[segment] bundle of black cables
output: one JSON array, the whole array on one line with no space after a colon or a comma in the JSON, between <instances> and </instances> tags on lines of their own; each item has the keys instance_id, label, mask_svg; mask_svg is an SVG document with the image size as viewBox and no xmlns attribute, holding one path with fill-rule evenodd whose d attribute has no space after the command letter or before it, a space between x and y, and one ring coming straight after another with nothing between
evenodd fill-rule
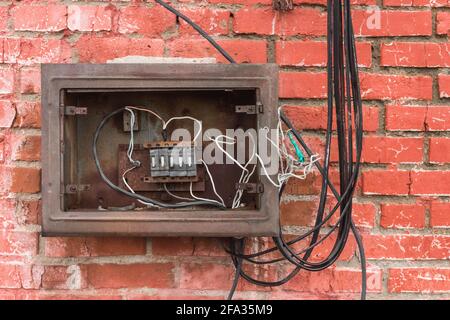
<instances>
[{"instance_id":1,"label":"bundle of black cables","mask_svg":"<svg viewBox=\"0 0 450 320\"><path fill-rule=\"evenodd\" d=\"M360 168L363 132L362 125L362 105L355 44L350 5L350 0L327 0L327 77L328 111L324 161L323 166L317 161L315 165L322 176L322 180L319 204L314 227L302 235L288 241L284 239L282 229L277 237L273 237L274 247L258 252L244 255L245 239L231 239L230 245L226 249L230 254L236 269L235 277L228 298L232 298L240 277L254 284L262 286L277 286L282 285L291 279L302 269L310 271L320 271L330 266L338 259L346 244L350 231L352 231L358 246L362 272L362 284L361 299L365 299L366 293L366 267L364 251L361 237L352 219L352 200ZM293 270L284 278L271 282L254 279L243 270L242 266L244 261L256 264L270 264L280 262L286 260L293 264ZM333 115L336 111L336 129L338 148L340 190L336 189L329 178L331 140L333 132ZM203 30L189 18L162 0L154 0L159 4L189 24L207 40L231 63L236 63L232 57L213 39ZM334 245L329 255L320 261L314 262L308 261L314 249L338 230ZM301 136L282 111L280 117L285 126L291 130L297 140L310 157L313 153ZM329 188L338 202L326 216L324 216ZM335 212L339 212L339 217L336 223L324 234L319 233L328 223ZM297 252L291 247L300 241L309 239L309 245ZM269 260L263 260L259 258L278 250L282 257ZM281 199L285 184L280 189L279 197Z\"/></svg>"}]
</instances>

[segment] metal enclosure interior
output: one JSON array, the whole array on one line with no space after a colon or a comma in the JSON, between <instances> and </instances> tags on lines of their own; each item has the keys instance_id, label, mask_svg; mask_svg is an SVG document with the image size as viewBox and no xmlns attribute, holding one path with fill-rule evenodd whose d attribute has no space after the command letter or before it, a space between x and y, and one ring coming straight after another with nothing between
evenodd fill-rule
<instances>
[{"instance_id":1,"label":"metal enclosure interior","mask_svg":"<svg viewBox=\"0 0 450 320\"><path fill-rule=\"evenodd\" d=\"M275 64L253 65L183 64L42 64L42 172L43 236L105 235L164 236L273 236L279 233L279 218L278 191L263 174L255 174L250 182L263 186L262 193L244 194L243 208L222 210L212 207L192 207L181 209L101 210L105 207L119 207L130 205L134 200L113 190L102 181L93 161L92 145L95 129L104 116L114 110L128 105L150 107L166 118L189 115L200 119L203 124L203 133L210 128L216 128L225 133L225 129L244 129L275 128L277 124L278 86L278 70ZM117 115L106 124L98 141L98 151L105 174L116 184L120 184L119 171L123 167L124 151L130 135L124 129L124 118ZM236 165L216 165L210 167L219 193L223 195L228 208L236 189L235 185L242 171ZM138 117L139 130L135 132L136 140L141 144L159 139L150 128L157 125L151 117ZM193 184L195 192L202 197L214 197L208 179L202 170L199 181ZM167 194L136 180L137 192L169 202ZM236 112L236 107L242 105L261 106L254 112ZM180 127L192 129L192 122L184 120L171 125L170 130ZM172 191L184 196L189 194L177 184L168 184ZM141 145L137 145L136 156L140 156Z\"/></svg>"}]
</instances>

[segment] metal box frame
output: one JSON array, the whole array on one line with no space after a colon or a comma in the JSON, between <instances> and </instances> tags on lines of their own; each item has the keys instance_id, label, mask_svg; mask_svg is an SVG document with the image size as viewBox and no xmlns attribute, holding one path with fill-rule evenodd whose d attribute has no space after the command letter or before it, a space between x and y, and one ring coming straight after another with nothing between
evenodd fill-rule
<instances>
[{"instance_id":1,"label":"metal box frame","mask_svg":"<svg viewBox=\"0 0 450 320\"><path fill-rule=\"evenodd\" d=\"M211 64L180 64L42 64L42 170L43 236L73 236L84 235L107 236L272 236L279 233L279 218L278 191L265 176L261 176L261 182L264 186L264 192L261 196L261 205L259 210L226 210L180 211L169 216L161 212L130 211L110 212L79 210L63 211L62 201L64 193L63 169L63 127L64 115L60 115L61 97L64 90L144 90L148 89L185 90L202 88L213 89L255 89L264 108L262 113L257 113L257 127L275 128L277 123L278 91L278 67L274 64L255 65L253 64L231 65Z\"/></svg>"}]
</instances>

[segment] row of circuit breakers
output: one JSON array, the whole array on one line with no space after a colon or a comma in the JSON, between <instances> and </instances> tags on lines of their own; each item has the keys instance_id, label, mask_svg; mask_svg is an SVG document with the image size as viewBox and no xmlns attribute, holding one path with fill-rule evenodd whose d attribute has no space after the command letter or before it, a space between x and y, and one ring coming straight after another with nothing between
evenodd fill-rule
<instances>
[{"instance_id":1,"label":"row of circuit breakers","mask_svg":"<svg viewBox=\"0 0 450 320\"><path fill-rule=\"evenodd\" d=\"M149 152L150 160L150 176L155 179L161 178L163 181L169 177L197 177L197 165L196 165L194 148L190 146L180 146L180 142L168 142L164 143L160 143L156 146L152 147Z\"/></svg>"}]
</instances>

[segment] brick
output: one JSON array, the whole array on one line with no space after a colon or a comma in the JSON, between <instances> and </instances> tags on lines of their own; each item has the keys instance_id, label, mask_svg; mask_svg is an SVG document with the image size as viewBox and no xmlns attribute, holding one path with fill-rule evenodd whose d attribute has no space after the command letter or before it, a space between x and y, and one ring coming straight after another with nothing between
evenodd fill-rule
<instances>
[{"instance_id":1,"label":"brick","mask_svg":"<svg viewBox=\"0 0 450 320\"><path fill-rule=\"evenodd\" d=\"M385 235L375 235L363 234L363 241L368 259L399 260L424 260L447 259L449 258L450 246L450 236L442 235Z\"/></svg>"},{"instance_id":2,"label":"brick","mask_svg":"<svg viewBox=\"0 0 450 320\"><path fill-rule=\"evenodd\" d=\"M14 134L11 138L11 153L12 151L11 158L12 160L31 161L37 161L40 159L41 151L41 137L33 135L24 135Z\"/></svg>"},{"instance_id":3,"label":"brick","mask_svg":"<svg viewBox=\"0 0 450 320\"><path fill-rule=\"evenodd\" d=\"M0 163L4 163L6 159L10 156L10 147L8 141L9 134L0 134Z\"/></svg>"},{"instance_id":4,"label":"brick","mask_svg":"<svg viewBox=\"0 0 450 320\"><path fill-rule=\"evenodd\" d=\"M119 26L118 30L120 33L127 34L137 33L154 37L157 35L161 35L175 28L176 16L159 6L157 6L150 8L135 6L128 6L130 7L125 7L120 10L119 22Z\"/></svg>"},{"instance_id":5,"label":"brick","mask_svg":"<svg viewBox=\"0 0 450 320\"><path fill-rule=\"evenodd\" d=\"M429 147L429 158L430 162L435 163L450 163L450 138L436 137L434 138L430 138Z\"/></svg>"},{"instance_id":6,"label":"brick","mask_svg":"<svg viewBox=\"0 0 450 320\"><path fill-rule=\"evenodd\" d=\"M8 24L9 10L9 6L1 6L0 9L0 32L7 32L8 30Z\"/></svg>"},{"instance_id":7,"label":"brick","mask_svg":"<svg viewBox=\"0 0 450 320\"><path fill-rule=\"evenodd\" d=\"M411 186L410 188L411 194L418 195L450 195L450 171L411 171Z\"/></svg>"},{"instance_id":8,"label":"brick","mask_svg":"<svg viewBox=\"0 0 450 320\"><path fill-rule=\"evenodd\" d=\"M267 45L265 41L261 40L218 40L217 42L227 51L236 62L241 63L263 63L267 62ZM226 62L226 60L210 43L203 39L178 39L170 42L168 45L170 56L191 58L212 57L216 58L218 62Z\"/></svg>"},{"instance_id":9,"label":"brick","mask_svg":"<svg viewBox=\"0 0 450 320\"><path fill-rule=\"evenodd\" d=\"M327 45L325 41L307 41L304 40L300 41L276 41L276 61L279 65L288 66L326 66L327 60ZM362 67L370 67L372 62L372 50L371 43L367 42L357 42L356 44L358 59L358 65Z\"/></svg>"},{"instance_id":10,"label":"brick","mask_svg":"<svg viewBox=\"0 0 450 320\"><path fill-rule=\"evenodd\" d=\"M321 183L319 175L313 172L309 175L304 180L296 179L291 179L285 188L283 194L290 195L317 195L320 190L320 183ZM312 146L309 144L310 148Z\"/></svg>"},{"instance_id":11,"label":"brick","mask_svg":"<svg viewBox=\"0 0 450 320\"><path fill-rule=\"evenodd\" d=\"M360 294L356 293L338 293L330 292L318 293L320 292L314 293L302 292L286 290L287 291L272 291L269 295L269 300L355 300L359 299Z\"/></svg>"},{"instance_id":12,"label":"brick","mask_svg":"<svg viewBox=\"0 0 450 320\"><path fill-rule=\"evenodd\" d=\"M27 255L29 256L37 254L38 238L38 234L34 232L29 232L9 230L0 230L0 255Z\"/></svg>"},{"instance_id":13,"label":"brick","mask_svg":"<svg viewBox=\"0 0 450 320\"><path fill-rule=\"evenodd\" d=\"M272 4L272 1L270 0L209 0L206 2L214 4L243 4L248 5L261 4L268 5ZM197 0L182 0L179 2L194 2Z\"/></svg>"},{"instance_id":14,"label":"brick","mask_svg":"<svg viewBox=\"0 0 450 320\"><path fill-rule=\"evenodd\" d=\"M69 43L67 41L58 39L34 38L6 38L4 41L4 62L6 63L26 65L34 65L44 63L66 63L71 62L71 51Z\"/></svg>"},{"instance_id":15,"label":"brick","mask_svg":"<svg viewBox=\"0 0 450 320\"><path fill-rule=\"evenodd\" d=\"M338 191L340 187L339 178L339 174L338 170L332 167L331 167L329 171L329 178L331 182ZM317 149L319 148L315 148L314 151L322 160L324 157L323 153L324 149L323 148ZM322 181L322 179L321 175L317 172L318 178L316 183L317 185L318 190L321 190L320 189ZM359 183L357 183L355 191L355 193L358 193L360 189ZM307 139L304 139L306 144L310 146L310 144ZM318 195L318 191L315 195ZM323 146L320 147L324 147L324 144Z\"/></svg>"},{"instance_id":16,"label":"brick","mask_svg":"<svg viewBox=\"0 0 450 320\"><path fill-rule=\"evenodd\" d=\"M438 76L439 96L442 98L450 98L450 75L441 74Z\"/></svg>"},{"instance_id":17,"label":"brick","mask_svg":"<svg viewBox=\"0 0 450 320\"><path fill-rule=\"evenodd\" d=\"M429 268L391 268L388 272L388 291L392 293L397 293L408 292L425 294L430 293L446 293L450 292L450 269L446 268Z\"/></svg>"},{"instance_id":18,"label":"brick","mask_svg":"<svg viewBox=\"0 0 450 320\"><path fill-rule=\"evenodd\" d=\"M282 36L303 35L312 35L317 36L326 34L326 13L316 9L306 8L295 8L294 10L284 13L279 13L270 8L265 8L251 9L245 8L238 11L234 14L234 22L233 29L235 33L242 34L280 35ZM302 20L302 24L297 22Z\"/></svg>"},{"instance_id":19,"label":"brick","mask_svg":"<svg viewBox=\"0 0 450 320\"><path fill-rule=\"evenodd\" d=\"M436 19L436 32L437 34L446 35L450 34L450 12L437 12Z\"/></svg>"},{"instance_id":20,"label":"brick","mask_svg":"<svg viewBox=\"0 0 450 320\"><path fill-rule=\"evenodd\" d=\"M216 9L202 8L186 8L181 10L181 12L191 19L195 23L197 24L211 36L216 35L224 35L228 34L229 26L230 22L230 12L227 10ZM197 35L198 33L189 25L180 18L180 32L184 34Z\"/></svg>"},{"instance_id":21,"label":"brick","mask_svg":"<svg viewBox=\"0 0 450 320\"><path fill-rule=\"evenodd\" d=\"M174 239L175 238L161 238L152 238L152 254L158 256L204 256L221 257L229 255L223 250L223 239L182 237Z\"/></svg>"},{"instance_id":22,"label":"brick","mask_svg":"<svg viewBox=\"0 0 450 320\"><path fill-rule=\"evenodd\" d=\"M167 288L174 287L174 278L173 271L174 265L170 263L151 263L141 264L92 264L86 265L87 271L87 281L89 285L95 288L109 288L113 289L124 288Z\"/></svg>"},{"instance_id":23,"label":"brick","mask_svg":"<svg viewBox=\"0 0 450 320\"><path fill-rule=\"evenodd\" d=\"M421 99L432 100L432 78L428 76L407 76L363 73L360 75L361 91L363 99L391 100L402 99Z\"/></svg>"},{"instance_id":24,"label":"brick","mask_svg":"<svg viewBox=\"0 0 450 320\"><path fill-rule=\"evenodd\" d=\"M279 79L279 94L281 98L325 98L327 93L326 84L326 73L298 72L280 72Z\"/></svg>"},{"instance_id":25,"label":"brick","mask_svg":"<svg viewBox=\"0 0 450 320\"><path fill-rule=\"evenodd\" d=\"M434 228L446 228L450 227L450 214L449 216L450 208L450 203L445 202L433 201L432 200L430 207L430 225Z\"/></svg>"},{"instance_id":26,"label":"brick","mask_svg":"<svg viewBox=\"0 0 450 320\"><path fill-rule=\"evenodd\" d=\"M14 85L15 75L13 69L9 68L1 68L0 71L0 94L10 94L14 92Z\"/></svg>"},{"instance_id":27,"label":"brick","mask_svg":"<svg viewBox=\"0 0 450 320\"><path fill-rule=\"evenodd\" d=\"M179 293L179 290L175 290L174 292L168 292L170 293L163 292L159 292L155 294L135 294L133 293L124 295L126 300L184 300L222 300L225 298L224 295L217 295L213 294L203 295L185 294Z\"/></svg>"},{"instance_id":28,"label":"brick","mask_svg":"<svg viewBox=\"0 0 450 320\"><path fill-rule=\"evenodd\" d=\"M17 220L15 216L16 206L16 201L13 199L3 199L1 200L0 201L0 229L7 230L15 229L17 225Z\"/></svg>"},{"instance_id":29,"label":"brick","mask_svg":"<svg viewBox=\"0 0 450 320\"><path fill-rule=\"evenodd\" d=\"M381 43L381 64L384 66L394 66L417 67L425 67L429 68L436 67L450 67L450 43L411 42L390 42L390 43Z\"/></svg>"},{"instance_id":30,"label":"brick","mask_svg":"<svg viewBox=\"0 0 450 320\"><path fill-rule=\"evenodd\" d=\"M319 293L354 292L360 292L361 288L361 273L359 270L347 268L335 268L334 267L318 272L301 272L293 278L293 279L283 286L286 290L298 291L314 293ZM382 271L378 269L369 268L367 274L367 292L381 292L382 286Z\"/></svg>"},{"instance_id":31,"label":"brick","mask_svg":"<svg viewBox=\"0 0 450 320\"><path fill-rule=\"evenodd\" d=\"M86 280L86 273L85 266L69 265L71 266L45 266L44 269L41 280L42 281L41 285L43 289L66 289L73 290L85 288L87 287Z\"/></svg>"},{"instance_id":32,"label":"brick","mask_svg":"<svg viewBox=\"0 0 450 320\"><path fill-rule=\"evenodd\" d=\"M180 274L180 288L185 289L191 289L204 290L213 289L224 290L229 287L233 280L233 267L229 265L223 265L207 263L182 263Z\"/></svg>"},{"instance_id":33,"label":"brick","mask_svg":"<svg viewBox=\"0 0 450 320\"><path fill-rule=\"evenodd\" d=\"M366 136L363 140L362 162L371 163L418 163L423 161L423 138L395 137L388 137Z\"/></svg>"},{"instance_id":34,"label":"brick","mask_svg":"<svg viewBox=\"0 0 450 320\"><path fill-rule=\"evenodd\" d=\"M412 105L408 106L394 105L388 105L386 108L386 129L390 131L446 131L450 130L450 107L444 106L416 106Z\"/></svg>"},{"instance_id":35,"label":"brick","mask_svg":"<svg viewBox=\"0 0 450 320\"><path fill-rule=\"evenodd\" d=\"M293 3L296 4L318 4L326 6L327 2L327 0L294 0ZM372 5L376 4L376 0L350 0L351 5L352 4L367 5L373 4Z\"/></svg>"},{"instance_id":36,"label":"brick","mask_svg":"<svg viewBox=\"0 0 450 320\"><path fill-rule=\"evenodd\" d=\"M282 225L293 226L309 226L313 225L315 218L317 210L317 203L314 201L300 200L295 201L286 201L281 203L280 210L280 219Z\"/></svg>"},{"instance_id":37,"label":"brick","mask_svg":"<svg viewBox=\"0 0 450 320\"><path fill-rule=\"evenodd\" d=\"M16 193L36 193L40 191L40 169L35 168L21 167L11 167L10 170L11 178L10 191Z\"/></svg>"},{"instance_id":38,"label":"brick","mask_svg":"<svg viewBox=\"0 0 450 320\"><path fill-rule=\"evenodd\" d=\"M16 109L17 113L14 122L13 126L21 128L41 128L41 107L39 102L32 102L24 101L16 103Z\"/></svg>"},{"instance_id":39,"label":"brick","mask_svg":"<svg viewBox=\"0 0 450 320\"><path fill-rule=\"evenodd\" d=\"M357 227L370 229L374 227L375 221L376 209L374 205L370 203L352 203L352 217L354 222ZM329 225L331 226L338 222L339 217L339 213L336 213L329 221ZM337 202L334 198L329 201L328 210L327 212L329 212L333 209Z\"/></svg>"},{"instance_id":40,"label":"brick","mask_svg":"<svg viewBox=\"0 0 450 320\"><path fill-rule=\"evenodd\" d=\"M145 238L103 238L84 237L80 238L47 238L45 242L45 255L48 257L94 257L98 256L143 255L146 253L146 243Z\"/></svg>"},{"instance_id":41,"label":"brick","mask_svg":"<svg viewBox=\"0 0 450 320\"><path fill-rule=\"evenodd\" d=\"M431 11L403 11L381 10L379 18L379 28L376 24L375 16L373 11L365 10L353 10L352 15L355 34L357 36L371 36L375 37L396 36L411 36L432 35L432 16Z\"/></svg>"},{"instance_id":42,"label":"brick","mask_svg":"<svg viewBox=\"0 0 450 320\"><path fill-rule=\"evenodd\" d=\"M384 228L404 229L413 228L425 228L425 207L421 204L418 203L414 204L393 204L381 204L381 214L380 225Z\"/></svg>"},{"instance_id":43,"label":"brick","mask_svg":"<svg viewBox=\"0 0 450 320\"><path fill-rule=\"evenodd\" d=\"M328 257L334 246L336 242L336 233L329 236L314 248L309 259L313 262L317 262L322 261ZM350 261L354 256L356 248L356 244L353 237L349 237L345 247L339 256L338 261ZM309 246L309 240L307 239L298 242L292 245L295 252L299 252L303 250ZM286 234L284 239L287 241L294 239L297 236ZM322 235L318 237L322 240Z\"/></svg>"},{"instance_id":44,"label":"brick","mask_svg":"<svg viewBox=\"0 0 450 320\"><path fill-rule=\"evenodd\" d=\"M324 157L325 144L325 140L321 137L306 134L303 134L303 138L304 142L308 145L313 154L317 154L319 157L323 159ZM317 171L316 175L317 173L316 179L314 179L315 185L309 186L311 187L304 187L303 189L310 193L321 186L321 176L320 176ZM291 151L294 155L294 151L291 146ZM330 170L330 175L332 175L333 171L334 170ZM298 183L300 184L297 185L304 186L304 182L303 184ZM302 173L302 171L297 171L297 173ZM307 183L306 180L305 183Z\"/></svg>"},{"instance_id":45,"label":"brick","mask_svg":"<svg viewBox=\"0 0 450 320\"><path fill-rule=\"evenodd\" d=\"M76 43L75 47L79 57L79 62L103 63L111 59L131 55L154 56L162 56L164 51L164 42L160 39L136 38L131 39L120 37L99 37L91 35L82 36Z\"/></svg>"},{"instance_id":46,"label":"brick","mask_svg":"<svg viewBox=\"0 0 450 320\"><path fill-rule=\"evenodd\" d=\"M326 106L314 106L292 105L283 105L283 110L290 120L295 128L300 129L325 130L327 126L327 116L328 112ZM372 132L377 130L379 125L379 111L377 106L363 106L363 123L364 131ZM337 124L333 123L333 128L334 130Z\"/></svg>"},{"instance_id":47,"label":"brick","mask_svg":"<svg viewBox=\"0 0 450 320\"><path fill-rule=\"evenodd\" d=\"M18 224L22 225L31 224L39 224L42 211L42 204L41 200L19 200L17 204L17 209L15 214Z\"/></svg>"},{"instance_id":48,"label":"brick","mask_svg":"<svg viewBox=\"0 0 450 320\"><path fill-rule=\"evenodd\" d=\"M386 130L393 131L425 131L427 125L426 121L427 117L426 118L428 108L423 106L410 106L388 105L386 108L386 119L385 123L386 127Z\"/></svg>"},{"instance_id":49,"label":"brick","mask_svg":"<svg viewBox=\"0 0 450 320\"><path fill-rule=\"evenodd\" d=\"M359 227L367 228L371 228L374 226L375 222L376 209L373 204L365 203L353 203L353 207L352 216L356 226Z\"/></svg>"},{"instance_id":50,"label":"brick","mask_svg":"<svg viewBox=\"0 0 450 320\"><path fill-rule=\"evenodd\" d=\"M411 7L409 6L418 7L442 7L449 6L448 0L383 0L383 2L384 6L401 7L405 6L406 7Z\"/></svg>"},{"instance_id":51,"label":"brick","mask_svg":"<svg viewBox=\"0 0 450 320\"><path fill-rule=\"evenodd\" d=\"M0 100L0 128L10 128L12 125L16 116L16 110L14 106L10 101L4 100Z\"/></svg>"},{"instance_id":52,"label":"brick","mask_svg":"<svg viewBox=\"0 0 450 320\"><path fill-rule=\"evenodd\" d=\"M22 287L20 266L14 265L12 265L0 264L0 288L6 288L10 289L15 288L20 288Z\"/></svg>"},{"instance_id":53,"label":"brick","mask_svg":"<svg viewBox=\"0 0 450 320\"><path fill-rule=\"evenodd\" d=\"M105 30L107 31L111 30L112 24L113 6L88 6L70 5L68 8L68 16L67 23L70 30L77 31L101 31Z\"/></svg>"},{"instance_id":54,"label":"brick","mask_svg":"<svg viewBox=\"0 0 450 320\"><path fill-rule=\"evenodd\" d=\"M61 293L54 293L43 290L39 291L39 296L35 299L44 300L122 300L122 296L118 294L99 294L96 292L92 294L84 293L74 293L74 291L64 291Z\"/></svg>"},{"instance_id":55,"label":"brick","mask_svg":"<svg viewBox=\"0 0 450 320\"><path fill-rule=\"evenodd\" d=\"M40 70L36 68L31 68L25 67L20 69L20 92L24 94L29 94L40 93L41 89L41 79Z\"/></svg>"},{"instance_id":56,"label":"brick","mask_svg":"<svg viewBox=\"0 0 450 320\"><path fill-rule=\"evenodd\" d=\"M21 31L60 31L65 29L67 24L67 8L63 5L19 5L10 10L13 22L14 30Z\"/></svg>"},{"instance_id":57,"label":"brick","mask_svg":"<svg viewBox=\"0 0 450 320\"><path fill-rule=\"evenodd\" d=\"M305 200L301 201L288 201L281 204L281 215L282 225L313 226L316 218L317 210L319 201L308 201ZM371 228L374 226L376 210L374 205L369 203L352 203L352 216L356 226L364 228ZM330 197L327 201L325 216L334 208L337 202L334 198ZM339 209L329 220L326 225L329 226L336 224L339 218ZM288 219L292 219L293 223L284 222L283 219Z\"/></svg>"},{"instance_id":58,"label":"brick","mask_svg":"<svg viewBox=\"0 0 450 320\"><path fill-rule=\"evenodd\" d=\"M389 195L409 195L410 173L407 171L385 170L385 171L380 170L362 171L361 181L362 179L362 190L364 194L368 195L372 194Z\"/></svg>"}]
</instances>

